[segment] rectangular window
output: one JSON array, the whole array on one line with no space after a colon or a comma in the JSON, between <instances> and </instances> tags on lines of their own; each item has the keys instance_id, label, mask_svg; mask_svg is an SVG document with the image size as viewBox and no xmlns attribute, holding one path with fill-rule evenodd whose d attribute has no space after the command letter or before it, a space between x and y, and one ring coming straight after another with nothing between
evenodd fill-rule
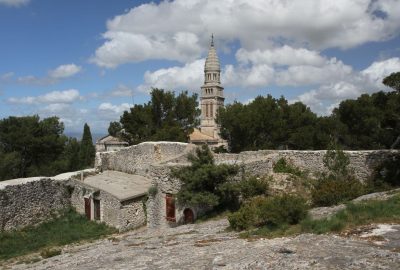
<instances>
[{"instance_id":1,"label":"rectangular window","mask_svg":"<svg viewBox=\"0 0 400 270\"><path fill-rule=\"evenodd\" d=\"M93 200L94 206L94 219L96 220L100 220L100 200L95 199Z\"/></svg>"},{"instance_id":2,"label":"rectangular window","mask_svg":"<svg viewBox=\"0 0 400 270\"><path fill-rule=\"evenodd\" d=\"M174 222L176 221L175 214L175 200L172 194L166 194L166 220L169 221Z\"/></svg>"},{"instance_id":3,"label":"rectangular window","mask_svg":"<svg viewBox=\"0 0 400 270\"><path fill-rule=\"evenodd\" d=\"M210 117L213 117L213 104L210 104Z\"/></svg>"}]
</instances>

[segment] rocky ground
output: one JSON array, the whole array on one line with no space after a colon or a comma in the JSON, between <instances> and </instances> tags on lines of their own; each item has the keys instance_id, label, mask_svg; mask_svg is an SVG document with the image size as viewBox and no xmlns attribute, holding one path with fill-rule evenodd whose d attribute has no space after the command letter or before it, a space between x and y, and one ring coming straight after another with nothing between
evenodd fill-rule
<instances>
[{"instance_id":1,"label":"rocky ground","mask_svg":"<svg viewBox=\"0 0 400 270\"><path fill-rule=\"evenodd\" d=\"M228 225L226 218L197 224L186 225L170 229L159 230L143 229L129 232L91 243L64 247L62 254L57 256L29 264L11 264L2 266L7 269L163 269L311 269L400 269L400 225L370 225L337 235L321 235L305 234L297 236L284 238L247 240L238 238L238 233L224 231Z\"/></svg>"}]
</instances>

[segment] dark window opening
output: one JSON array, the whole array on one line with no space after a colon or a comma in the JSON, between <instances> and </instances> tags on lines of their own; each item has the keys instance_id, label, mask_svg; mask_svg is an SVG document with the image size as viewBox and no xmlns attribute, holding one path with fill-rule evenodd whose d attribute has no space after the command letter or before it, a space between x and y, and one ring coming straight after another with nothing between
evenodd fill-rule
<instances>
[{"instance_id":1,"label":"dark window opening","mask_svg":"<svg viewBox=\"0 0 400 270\"><path fill-rule=\"evenodd\" d=\"M96 220L100 220L100 200L93 199L95 200L93 200L94 206L94 219Z\"/></svg>"},{"instance_id":2,"label":"dark window opening","mask_svg":"<svg viewBox=\"0 0 400 270\"><path fill-rule=\"evenodd\" d=\"M166 194L166 217L167 221L171 221L174 222L176 221L175 212L175 200L172 194Z\"/></svg>"}]
</instances>

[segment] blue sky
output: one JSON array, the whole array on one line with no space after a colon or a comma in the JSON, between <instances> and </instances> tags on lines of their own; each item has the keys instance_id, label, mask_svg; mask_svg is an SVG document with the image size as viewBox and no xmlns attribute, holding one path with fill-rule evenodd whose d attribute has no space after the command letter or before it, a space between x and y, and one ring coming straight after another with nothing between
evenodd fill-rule
<instances>
[{"instance_id":1,"label":"blue sky","mask_svg":"<svg viewBox=\"0 0 400 270\"><path fill-rule=\"evenodd\" d=\"M120 115L134 103L148 102L150 87L156 87L177 91L186 90L198 92L202 83L204 59L208 49L211 32L217 37L215 41L222 67L222 82L225 87L226 104L236 100L246 103L258 95L284 96L292 102L302 101L320 115L328 114L341 100L386 89L381 83L383 77L400 70L400 0L304 0L300 1L246 0L181 0L154 2L119 0L115 1L93 0L0 0L0 117L38 114L42 117L58 115L64 123L67 132L81 132L86 121L91 127L93 133L105 133L109 122L118 120Z\"/></svg>"}]
</instances>

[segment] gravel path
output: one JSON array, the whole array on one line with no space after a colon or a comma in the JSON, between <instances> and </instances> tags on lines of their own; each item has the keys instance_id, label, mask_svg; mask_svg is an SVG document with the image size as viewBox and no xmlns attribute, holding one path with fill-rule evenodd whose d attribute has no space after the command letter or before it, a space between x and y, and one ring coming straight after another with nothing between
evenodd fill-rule
<instances>
[{"instance_id":1,"label":"gravel path","mask_svg":"<svg viewBox=\"0 0 400 270\"><path fill-rule=\"evenodd\" d=\"M61 255L30 264L13 265L12 269L131 269L277 269L391 269L400 269L400 244L398 240L400 233L400 226L396 225L386 234L380 235L387 239L378 245L370 241L351 236L343 237L332 235L321 235L303 234L295 237L249 240L239 238L237 233L224 231L228 224L227 219L222 219L198 224L186 225L171 229L159 230L143 229L129 232L106 239L97 241L93 243L66 247ZM390 237L397 241L390 241Z\"/></svg>"}]
</instances>

